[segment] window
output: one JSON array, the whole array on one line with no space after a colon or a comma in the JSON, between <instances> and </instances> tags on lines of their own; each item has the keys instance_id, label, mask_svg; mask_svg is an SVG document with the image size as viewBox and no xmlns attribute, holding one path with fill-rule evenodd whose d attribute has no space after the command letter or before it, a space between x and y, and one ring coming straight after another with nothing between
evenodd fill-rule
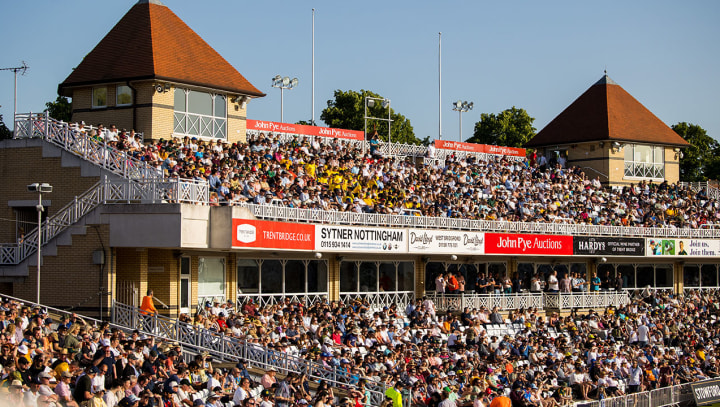
<instances>
[{"instance_id":1,"label":"window","mask_svg":"<svg viewBox=\"0 0 720 407\"><path fill-rule=\"evenodd\" d=\"M263 293L283 293L283 266L280 260L266 260L262 262L261 273L261 284Z\"/></svg>"},{"instance_id":2,"label":"window","mask_svg":"<svg viewBox=\"0 0 720 407\"><path fill-rule=\"evenodd\" d=\"M237 264L237 274L238 294L259 293L259 263L255 260L238 259Z\"/></svg>"},{"instance_id":3,"label":"window","mask_svg":"<svg viewBox=\"0 0 720 407\"><path fill-rule=\"evenodd\" d=\"M635 144L628 144L624 146L624 173L625 177L637 178L664 179L664 148L660 146L654 146Z\"/></svg>"},{"instance_id":4,"label":"window","mask_svg":"<svg viewBox=\"0 0 720 407\"><path fill-rule=\"evenodd\" d=\"M180 309L188 309L190 305L191 289L191 264L189 257L181 257L180 262Z\"/></svg>"},{"instance_id":5,"label":"window","mask_svg":"<svg viewBox=\"0 0 720 407\"><path fill-rule=\"evenodd\" d=\"M92 108L102 108L107 107L107 87L94 87L93 91Z\"/></svg>"},{"instance_id":6,"label":"window","mask_svg":"<svg viewBox=\"0 0 720 407\"><path fill-rule=\"evenodd\" d=\"M237 270L238 294L286 294L327 293L327 262L323 260L259 260L237 259Z\"/></svg>"},{"instance_id":7,"label":"window","mask_svg":"<svg viewBox=\"0 0 720 407\"><path fill-rule=\"evenodd\" d=\"M218 139L227 139L227 111L226 96L193 90L184 89L175 87L174 92L174 134L179 135L195 136Z\"/></svg>"},{"instance_id":8,"label":"window","mask_svg":"<svg viewBox=\"0 0 720 407\"><path fill-rule=\"evenodd\" d=\"M224 296L225 292L225 258L205 258L201 257L199 260L198 279L198 297L205 297Z\"/></svg>"},{"instance_id":9,"label":"window","mask_svg":"<svg viewBox=\"0 0 720 407\"><path fill-rule=\"evenodd\" d=\"M704 287L715 287L718 285L717 280L717 269L715 264L703 264L701 270L701 285Z\"/></svg>"},{"instance_id":10,"label":"window","mask_svg":"<svg viewBox=\"0 0 720 407\"><path fill-rule=\"evenodd\" d=\"M411 262L375 262L343 261L340 265L340 291L348 293L414 291L414 264ZM438 264L443 265L440 263L429 263L432 264Z\"/></svg>"},{"instance_id":11,"label":"window","mask_svg":"<svg viewBox=\"0 0 720 407\"><path fill-rule=\"evenodd\" d=\"M132 90L129 86L123 85L118 85L116 89L116 106L125 106L132 105L133 101L132 98Z\"/></svg>"}]
</instances>

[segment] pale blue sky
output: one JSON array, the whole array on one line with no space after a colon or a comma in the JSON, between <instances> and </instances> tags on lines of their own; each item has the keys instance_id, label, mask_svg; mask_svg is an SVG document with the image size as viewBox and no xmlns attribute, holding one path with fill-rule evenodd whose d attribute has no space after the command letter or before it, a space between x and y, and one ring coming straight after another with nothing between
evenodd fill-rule
<instances>
[{"instance_id":1,"label":"pale blue sky","mask_svg":"<svg viewBox=\"0 0 720 407\"><path fill-rule=\"evenodd\" d=\"M475 102L473 111L463 114L463 138L469 137L482 112L496 113L513 106L526 109L541 129L608 70L609 76L670 126L682 120L703 126L713 138L720 139L720 55L718 43L720 39L720 2L716 1L543 1L319 1L162 0L170 8L267 96L248 104L248 118L280 121L280 91L270 86L274 74L300 78L299 87L285 92L285 122L311 119L311 9L315 7L315 118L319 123L320 113L335 90L371 90L391 99L393 109L409 118L418 138L438 137L438 32L442 32L442 117L443 139L458 140L458 114L452 111L452 102L459 99ZM18 111L39 111L56 96L57 86L130 8L135 0L55 0L15 1L3 0L0 33L3 43L0 68L17 66L24 59L31 69L18 80ZM0 71L0 113L9 123L13 106L13 73Z\"/></svg>"}]
</instances>

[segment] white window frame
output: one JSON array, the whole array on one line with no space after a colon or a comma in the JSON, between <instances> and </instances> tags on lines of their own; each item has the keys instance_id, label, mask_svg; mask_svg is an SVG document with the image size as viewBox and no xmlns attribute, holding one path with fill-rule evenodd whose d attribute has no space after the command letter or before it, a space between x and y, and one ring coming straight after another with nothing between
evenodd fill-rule
<instances>
[{"instance_id":1,"label":"white window frame","mask_svg":"<svg viewBox=\"0 0 720 407\"><path fill-rule=\"evenodd\" d=\"M646 180L663 181L665 178L665 150L663 146L635 144L627 144L623 146L624 152L624 179L639 180ZM639 146L651 147L652 157L650 161L636 160L636 154L635 149ZM629 152L631 160L627 160L626 156ZM657 156L659 150L659 158Z\"/></svg>"},{"instance_id":2,"label":"white window frame","mask_svg":"<svg viewBox=\"0 0 720 407\"><path fill-rule=\"evenodd\" d=\"M126 85L116 85L116 106L130 106L134 103L132 103L133 97L133 92L132 88ZM129 90L130 94L130 102L128 103L121 103L119 99L120 93L121 95L120 90L122 88L126 88Z\"/></svg>"},{"instance_id":3,"label":"white window frame","mask_svg":"<svg viewBox=\"0 0 720 407\"><path fill-rule=\"evenodd\" d=\"M188 111L190 89L179 88L175 88L175 92L182 91L185 97L185 111L176 111L174 105L173 124L173 135L181 137L185 136L196 137L203 139L214 140L220 139L227 140L228 134L227 112L228 100L228 96L224 94L213 93L192 89L192 91L206 93L210 94L212 102L211 109L212 115L208 115L193 113ZM224 117L215 116L215 103L218 98L223 98L225 102ZM203 135L203 129L208 131L211 135L210 137ZM196 128L198 132L187 132L192 128Z\"/></svg>"}]
</instances>

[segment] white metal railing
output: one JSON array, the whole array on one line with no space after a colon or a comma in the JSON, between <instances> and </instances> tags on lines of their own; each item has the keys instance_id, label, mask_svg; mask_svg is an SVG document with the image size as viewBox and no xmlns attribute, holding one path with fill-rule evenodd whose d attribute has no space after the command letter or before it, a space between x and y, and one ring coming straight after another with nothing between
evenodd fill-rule
<instances>
[{"instance_id":1,"label":"white metal railing","mask_svg":"<svg viewBox=\"0 0 720 407\"><path fill-rule=\"evenodd\" d=\"M495 306L502 310L512 310L533 308L544 309L543 296L537 293L497 294L449 294L432 292L425 295L434 302L436 310L441 311L462 311L465 307L478 309L482 306L491 311Z\"/></svg>"},{"instance_id":2,"label":"white metal railing","mask_svg":"<svg viewBox=\"0 0 720 407\"><path fill-rule=\"evenodd\" d=\"M45 244L77 222L81 218L102 204L165 203L192 203L207 202L209 191L206 184L200 183L193 180L171 179L148 179L143 181L121 180L109 180L106 176L103 180L98 182L83 194L77 197L43 222L42 226L41 245ZM15 243L5 244L0 244L0 265L17 265L37 251L37 227L24 236L22 240Z\"/></svg>"},{"instance_id":3,"label":"white metal railing","mask_svg":"<svg viewBox=\"0 0 720 407\"><path fill-rule=\"evenodd\" d=\"M237 301L238 307L242 304L246 303L250 300L259 307L271 306L277 304L282 304L285 299L289 299L292 303L300 303L307 307L309 307L317 303L322 303L327 302L329 296L327 292L316 292L312 293L297 293L273 294L267 293L257 294L249 293L237 293Z\"/></svg>"},{"instance_id":4,"label":"white metal railing","mask_svg":"<svg viewBox=\"0 0 720 407\"><path fill-rule=\"evenodd\" d=\"M219 294L215 295L198 295L198 300L197 309L200 310L204 309L204 306L209 303L211 306L216 302L221 304L225 303L226 299L225 294Z\"/></svg>"},{"instance_id":5,"label":"white metal railing","mask_svg":"<svg viewBox=\"0 0 720 407\"><path fill-rule=\"evenodd\" d=\"M130 179L163 178L162 172L144 162L130 156L125 152L108 146L105 142L98 141L88 135L78 131L67 123L50 118L47 113L39 114L27 113L29 114L16 114L15 119L14 139L27 138L40 138L119 176Z\"/></svg>"},{"instance_id":6,"label":"white metal railing","mask_svg":"<svg viewBox=\"0 0 720 407\"><path fill-rule=\"evenodd\" d=\"M591 401L583 401L577 404L586 407L659 407L674 405L695 405L690 403L695 402L692 390L691 383L681 384L622 396ZM694 383L696 384L717 379L708 379Z\"/></svg>"},{"instance_id":7,"label":"white metal railing","mask_svg":"<svg viewBox=\"0 0 720 407\"><path fill-rule=\"evenodd\" d=\"M554 309L563 310L577 308L621 307L630 303L630 296L625 289L620 291L603 291L579 293L574 292L568 293L543 293L544 308L549 309Z\"/></svg>"},{"instance_id":8,"label":"white metal railing","mask_svg":"<svg viewBox=\"0 0 720 407\"><path fill-rule=\"evenodd\" d=\"M720 189L718 189L718 184L716 180L712 182L679 182L679 185L684 188L689 188L698 191L705 189L709 199L713 199L717 200L720 199Z\"/></svg>"},{"instance_id":9,"label":"white metal railing","mask_svg":"<svg viewBox=\"0 0 720 407\"><path fill-rule=\"evenodd\" d=\"M478 309L482 306L491 311L495 306L502 310L512 310L533 308L542 309L556 309L560 310L576 308L583 308L620 307L626 305L631 301L628 291L622 291L601 291L596 294L588 293L524 293L502 294L452 294L432 292L426 294L427 298L431 299L438 311L462 311L465 307Z\"/></svg>"},{"instance_id":10,"label":"white metal railing","mask_svg":"<svg viewBox=\"0 0 720 407\"><path fill-rule=\"evenodd\" d=\"M560 234L568 235L662 238L720 238L720 229L712 228L701 229L658 227L637 227L596 225L564 223L513 222L503 221L477 220L457 218L361 213L333 211L325 211L314 209L293 208L273 205L259 205L243 203L239 205L250 210L257 218L291 222L298 222L389 227L406 227L430 229L466 230L505 233Z\"/></svg>"},{"instance_id":11,"label":"white metal railing","mask_svg":"<svg viewBox=\"0 0 720 407\"><path fill-rule=\"evenodd\" d=\"M341 292L339 297L341 302L348 304L356 300L368 304L369 308L375 310L380 310L384 307L389 307L395 304L400 310L404 310L409 303L414 302L415 297L413 291L389 291L387 292Z\"/></svg>"},{"instance_id":12,"label":"white metal railing","mask_svg":"<svg viewBox=\"0 0 720 407\"><path fill-rule=\"evenodd\" d=\"M180 343L184 348L188 347L199 352L206 351L221 360L236 362L241 359L248 361L264 370L272 367L287 372L306 373L311 379L327 381L330 385L345 388L352 387L357 383L357 379L343 373L336 369L328 368L317 362L300 358L289 353L277 351L264 347L259 344L246 342L239 339L159 315L148 315L141 313L139 309L122 303L114 302L112 309L112 322L121 326L157 336L172 341ZM371 393L371 405L380 405L384 397L385 385L368 380L366 387Z\"/></svg>"}]
</instances>

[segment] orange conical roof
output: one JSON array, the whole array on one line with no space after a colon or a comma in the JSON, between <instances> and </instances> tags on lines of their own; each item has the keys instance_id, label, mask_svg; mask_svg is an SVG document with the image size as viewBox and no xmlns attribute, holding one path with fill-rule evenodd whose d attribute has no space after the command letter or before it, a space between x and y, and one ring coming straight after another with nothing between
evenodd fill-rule
<instances>
[{"instance_id":1,"label":"orange conical roof","mask_svg":"<svg viewBox=\"0 0 720 407\"><path fill-rule=\"evenodd\" d=\"M686 146L688 143L621 87L605 74L601 79L592 86L546 126L533 138L525 144L525 147L540 147L554 145L595 141L619 141L666 145Z\"/></svg>"},{"instance_id":2,"label":"orange conical roof","mask_svg":"<svg viewBox=\"0 0 720 407\"><path fill-rule=\"evenodd\" d=\"M70 88L103 83L153 79L199 86L250 96L265 96L173 12L158 0L140 0L135 4L59 86L59 93L71 96Z\"/></svg>"}]
</instances>

